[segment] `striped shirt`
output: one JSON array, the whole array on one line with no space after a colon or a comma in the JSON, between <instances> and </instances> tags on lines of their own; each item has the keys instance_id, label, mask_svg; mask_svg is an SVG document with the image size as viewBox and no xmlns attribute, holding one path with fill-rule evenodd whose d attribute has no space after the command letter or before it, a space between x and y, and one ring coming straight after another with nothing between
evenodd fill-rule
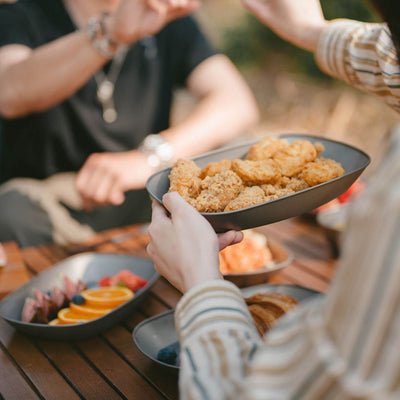
<instances>
[{"instance_id":1,"label":"striped shirt","mask_svg":"<svg viewBox=\"0 0 400 400\"><path fill-rule=\"evenodd\" d=\"M180 395L182 399L279 399L333 400L364 399L389 400L400 399L400 134L394 140L374 179L360 198L352 206L347 230L344 237L342 255L336 274L328 294L304 303L281 319L263 340L259 338L246 305L238 288L229 282L221 281L206 282L189 290L180 301L175 312L175 322L181 345ZM393 108L398 109L400 97L397 85L399 72L395 51L385 24L366 24L341 20L332 22L322 35L316 56L320 67L334 76L380 96Z\"/></svg>"}]
</instances>

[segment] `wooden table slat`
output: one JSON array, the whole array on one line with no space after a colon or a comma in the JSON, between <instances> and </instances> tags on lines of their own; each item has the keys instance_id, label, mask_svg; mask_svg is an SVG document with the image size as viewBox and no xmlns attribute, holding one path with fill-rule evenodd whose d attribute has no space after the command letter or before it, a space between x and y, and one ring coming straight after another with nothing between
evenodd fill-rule
<instances>
[{"instance_id":1,"label":"wooden table slat","mask_svg":"<svg viewBox=\"0 0 400 400\"><path fill-rule=\"evenodd\" d=\"M148 400L165 398L158 391L138 374L134 369L130 368L128 363L117 354L102 340L96 337L92 339L78 342L76 345L85 356L104 376L120 393L128 399L137 399Z\"/></svg>"},{"instance_id":2,"label":"wooden table slat","mask_svg":"<svg viewBox=\"0 0 400 400\"><path fill-rule=\"evenodd\" d=\"M0 348L0 393L5 399L14 400L19 400L23 399L25 400L38 399L39 397L36 393L23 377L18 369L5 352Z\"/></svg>"},{"instance_id":3,"label":"wooden table slat","mask_svg":"<svg viewBox=\"0 0 400 400\"><path fill-rule=\"evenodd\" d=\"M132 346L132 330L123 329L120 325L108 331L104 336L107 340L124 358L128 362L149 381L167 398L172 400L178 398L177 374L176 372L157 365L142 353L139 350L136 346ZM145 317L135 313L134 318L130 322L135 326L142 321Z\"/></svg>"},{"instance_id":4,"label":"wooden table slat","mask_svg":"<svg viewBox=\"0 0 400 400\"><path fill-rule=\"evenodd\" d=\"M62 374L79 393L83 398L88 398L110 400L117 400L121 398L115 391L92 367L81 354L74 349L73 345L63 342L39 340L36 343L40 349L52 362Z\"/></svg>"},{"instance_id":5,"label":"wooden table slat","mask_svg":"<svg viewBox=\"0 0 400 400\"><path fill-rule=\"evenodd\" d=\"M34 345L28 338L20 334L15 333L13 329L2 320L0 320L0 340L7 350L10 355L24 373L31 383L43 397L51 399L70 399L72 400L81 398L77 394L58 372L50 362ZM20 398L23 399L22 395Z\"/></svg>"}]
</instances>

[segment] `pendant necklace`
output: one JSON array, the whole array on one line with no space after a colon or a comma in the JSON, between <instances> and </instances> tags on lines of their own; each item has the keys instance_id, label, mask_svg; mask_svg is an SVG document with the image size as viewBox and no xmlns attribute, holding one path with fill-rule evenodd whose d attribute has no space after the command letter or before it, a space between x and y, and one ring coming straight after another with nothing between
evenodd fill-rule
<instances>
[{"instance_id":1,"label":"pendant necklace","mask_svg":"<svg viewBox=\"0 0 400 400\"><path fill-rule=\"evenodd\" d=\"M100 103L102 107L102 112L103 120L107 123L112 123L116 121L118 114L114 102L114 93L116 80L117 80L126 56L127 48L122 48L116 53L111 62L110 70L107 75L100 69L94 76L97 86L97 99Z\"/></svg>"}]
</instances>

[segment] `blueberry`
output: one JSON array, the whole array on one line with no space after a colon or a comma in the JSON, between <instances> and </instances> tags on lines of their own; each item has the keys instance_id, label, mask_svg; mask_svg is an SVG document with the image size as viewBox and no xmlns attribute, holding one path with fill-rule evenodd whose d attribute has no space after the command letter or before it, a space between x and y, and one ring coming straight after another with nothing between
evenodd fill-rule
<instances>
[{"instance_id":1,"label":"blueberry","mask_svg":"<svg viewBox=\"0 0 400 400\"><path fill-rule=\"evenodd\" d=\"M157 359L162 362L172 365L176 365L178 356L176 351L173 346L168 346L159 350L158 354L157 355Z\"/></svg>"},{"instance_id":2,"label":"blueberry","mask_svg":"<svg viewBox=\"0 0 400 400\"><path fill-rule=\"evenodd\" d=\"M77 294L73 296L71 301L74 303L79 305L84 304L85 300L83 296L79 294Z\"/></svg>"}]
</instances>

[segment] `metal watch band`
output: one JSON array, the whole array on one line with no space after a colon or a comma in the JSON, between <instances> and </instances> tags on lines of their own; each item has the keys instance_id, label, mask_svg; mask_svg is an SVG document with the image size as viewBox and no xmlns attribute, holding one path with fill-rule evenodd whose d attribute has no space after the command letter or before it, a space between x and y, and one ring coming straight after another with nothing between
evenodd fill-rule
<instances>
[{"instance_id":1,"label":"metal watch band","mask_svg":"<svg viewBox=\"0 0 400 400\"><path fill-rule=\"evenodd\" d=\"M159 169L170 165L173 158L173 149L171 145L163 139L161 135L157 134L149 134L143 141L139 147L138 150L146 156L148 162L151 167Z\"/></svg>"}]
</instances>

